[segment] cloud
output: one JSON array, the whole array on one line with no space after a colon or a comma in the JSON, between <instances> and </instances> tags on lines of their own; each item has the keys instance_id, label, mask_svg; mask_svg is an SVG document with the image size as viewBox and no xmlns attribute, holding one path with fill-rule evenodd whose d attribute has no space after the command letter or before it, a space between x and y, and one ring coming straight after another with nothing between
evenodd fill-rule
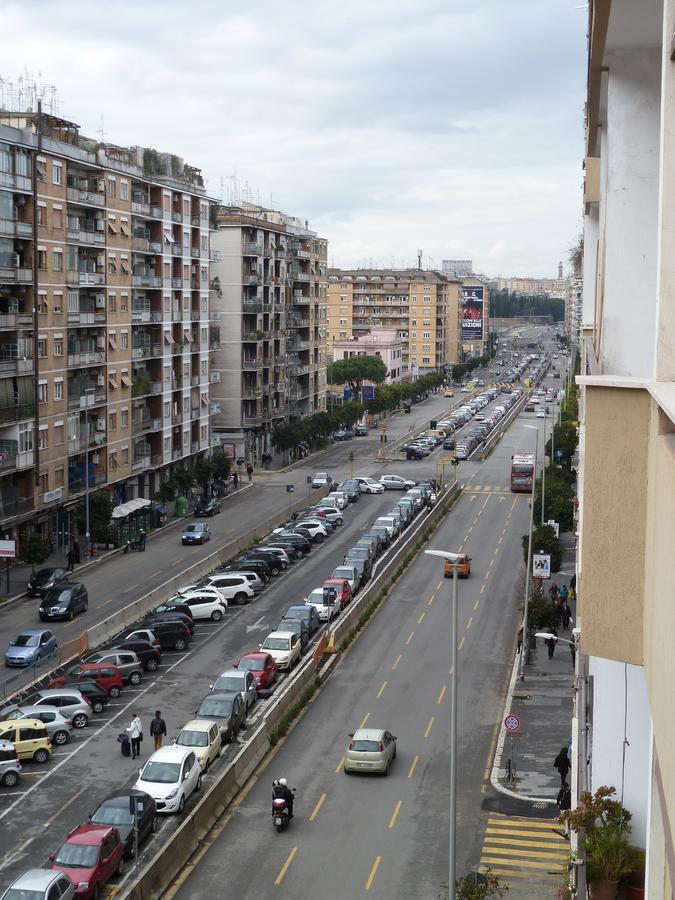
<instances>
[{"instance_id":1,"label":"cloud","mask_svg":"<svg viewBox=\"0 0 675 900\"><path fill-rule=\"evenodd\" d=\"M175 153L204 171L211 194L219 196L222 179L235 174L266 201L308 220L330 240L331 254L344 265L414 259L417 247L424 247L426 260L463 252L487 273L551 274L578 230L583 106L585 95L585 14L570 0L387 0L314 0L251 0L235 5L212 0L119 0L111 7L74 0L0 0L3 17L2 77L14 81L27 67L58 87L62 115L81 124L83 133L121 144L140 144Z\"/></svg>"}]
</instances>

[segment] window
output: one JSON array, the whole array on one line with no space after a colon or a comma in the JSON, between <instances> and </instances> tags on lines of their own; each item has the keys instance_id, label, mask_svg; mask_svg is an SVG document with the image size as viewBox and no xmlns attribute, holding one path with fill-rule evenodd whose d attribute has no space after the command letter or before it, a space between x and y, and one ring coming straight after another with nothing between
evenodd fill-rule
<instances>
[{"instance_id":1,"label":"window","mask_svg":"<svg viewBox=\"0 0 675 900\"><path fill-rule=\"evenodd\" d=\"M63 382L54 382L54 400L63 400Z\"/></svg>"},{"instance_id":2,"label":"window","mask_svg":"<svg viewBox=\"0 0 675 900\"><path fill-rule=\"evenodd\" d=\"M53 341L53 357L63 357L63 338L59 337L55 337Z\"/></svg>"},{"instance_id":3,"label":"window","mask_svg":"<svg viewBox=\"0 0 675 900\"><path fill-rule=\"evenodd\" d=\"M128 409L122 409L120 413L120 428L124 429L128 427Z\"/></svg>"},{"instance_id":4,"label":"window","mask_svg":"<svg viewBox=\"0 0 675 900\"><path fill-rule=\"evenodd\" d=\"M64 426L62 422L54 424L54 442L56 446L61 446L64 442Z\"/></svg>"},{"instance_id":5,"label":"window","mask_svg":"<svg viewBox=\"0 0 675 900\"><path fill-rule=\"evenodd\" d=\"M112 176L108 176L107 183L107 193L108 197L112 198L116 198L116 179Z\"/></svg>"},{"instance_id":6,"label":"window","mask_svg":"<svg viewBox=\"0 0 675 900\"><path fill-rule=\"evenodd\" d=\"M47 222L46 221L46 208L43 203L39 203L37 211L38 215L38 226L46 226Z\"/></svg>"},{"instance_id":7,"label":"window","mask_svg":"<svg viewBox=\"0 0 675 900\"><path fill-rule=\"evenodd\" d=\"M169 417L171 413L171 405L169 400L163 402L163 414L165 418Z\"/></svg>"},{"instance_id":8,"label":"window","mask_svg":"<svg viewBox=\"0 0 675 900\"><path fill-rule=\"evenodd\" d=\"M39 436L39 449L44 450L48 449L48 425L40 425Z\"/></svg>"},{"instance_id":9,"label":"window","mask_svg":"<svg viewBox=\"0 0 675 900\"><path fill-rule=\"evenodd\" d=\"M55 469L55 487L62 487L64 484L64 466L60 466ZM61 426L61 443L63 443L63 429Z\"/></svg>"},{"instance_id":10,"label":"window","mask_svg":"<svg viewBox=\"0 0 675 900\"><path fill-rule=\"evenodd\" d=\"M127 201L129 198L129 185L127 179L120 179L120 199Z\"/></svg>"},{"instance_id":11,"label":"window","mask_svg":"<svg viewBox=\"0 0 675 900\"><path fill-rule=\"evenodd\" d=\"M117 299L115 294L109 294L108 299L108 309L109 313L117 313Z\"/></svg>"},{"instance_id":12,"label":"window","mask_svg":"<svg viewBox=\"0 0 675 900\"><path fill-rule=\"evenodd\" d=\"M38 338L38 358L47 358L47 338Z\"/></svg>"},{"instance_id":13,"label":"window","mask_svg":"<svg viewBox=\"0 0 675 900\"><path fill-rule=\"evenodd\" d=\"M171 451L171 438L169 437L165 437L164 440L163 445L164 453L168 455Z\"/></svg>"},{"instance_id":14,"label":"window","mask_svg":"<svg viewBox=\"0 0 675 900\"><path fill-rule=\"evenodd\" d=\"M128 294L124 293L121 295L120 306L120 312L128 312Z\"/></svg>"},{"instance_id":15,"label":"window","mask_svg":"<svg viewBox=\"0 0 675 900\"><path fill-rule=\"evenodd\" d=\"M109 414L109 418L108 431L112 431L116 430L117 426L117 416L116 412L112 412Z\"/></svg>"},{"instance_id":16,"label":"window","mask_svg":"<svg viewBox=\"0 0 675 900\"><path fill-rule=\"evenodd\" d=\"M123 332L120 337L120 349L123 350L127 350L128 348L128 334Z\"/></svg>"},{"instance_id":17,"label":"window","mask_svg":"<svg viewBox=\"0 0 675 900\"><path fill-rule=\"evenodd\" d=\"M53 249L53 272L63 272L63 251L60 249Z\"/></svg>"},{"instance_id":18,"label":"window","mask_svg":"<svg viewBox=\"0 0 675 900\"><path fill-rule=\"evenodd\" d=\"M54 229L63 230L63 211L61 206L53 206L52 222L52 226Z\"/></svg>"},{"instance_id":19,"label":"window","mask_svg":"<svg viewBox=\"0 0 675 900\"><path fill-rule=\"evenodd\" d=\"M423 300L425 303L429 303L432 301L432 297L428 295L423 296Z\"/></svg>"},{"instance_id":20,"label":"window","mask_svg":"<svg viewBox=\"0 0 675 900\"><path fill-rule=\"evenodd\" d=\"M55 292L53 299L53 305L52 309L54 314L61 314L63 309L62 305L63 303L63 294L60 292Z\"/></svg>"},{"instance_id":21,"label":"window","mask_svg":"<svg viewBox=\"0 0 675 900\"><path fill-rule=\"evenodd\" d=\"M37 180L40 181L46 181L46 161L44 157L38 157L36 162Z\"/></svg>"},{"instance_id":22,"label":"window","mask_svg":"<svg viewBox=\"0 0 675 900\"><path fill-rule=\"evenodd\" d=\"M45 248L38 248L38 269L42 271L47 271L47 253Z\"/></svg>"},{"instance_id":23,"label":"window","mask_svg":"<svg viewBox=\"0 0 675 900\"><path fill-rule=\"evenodd\" d=\"M125 466L128 465L129 458L129 454L128 447L123 447L121 450L121 465Z\"/></svg>"},{"instance_id":24,"label":"window","mask_svg":"<svg viewBox=\"0 0 675 900\"><path fill-rule=\"evenodd\" d=\"M19 424L19 437L18 446L19 452L25 452L33 450L33 428L32 424Z\"/></svg>"},{"instance_id":25,"label":"window","mask_svg":"<svg viewBox=\"0 0 675 900\"><path fill-rule=\"evenodd\" d=\"M422 357L422 362L424 363L428 363L430 362L430 358L428 357Z\"/></svg>"},{"instance_id":26,"label":"window","mask_svg":"<svg viewBox=\"0 0 675 900\"><path fill-rule=\"evenodd\" d=\"M423 332L423 337L424 339L428 339L431 337L430 332L425 332L427 331Z\"/></svg>"},{"instance_id":27,"label":"window","mask_svg":"<svg viewBox=\"0 0 675 900\"><path fill-rule=\"evenodd\" d=\"M200 428L200 438L201 442L205 442L207 439L207 426L203 424Z\"/></svg>"},{"instance_id":28,"label":"window","mask_svg":"<svg viewBox=\"0 0 675 900\"><path fill-rule=\"evenodd\" d=\"M113 257L108 257L108 274L113 275L117 273L117 260Z\"/></svg>"},{"instance_id":29,"label":"window","mask_svg":"<svg viewBox=\"0 0 675 900\"><path fill-rule=\"evenodd\" d=\"M38 403L43 404L47 402L48 394L48 390L47 381L38 383Z\"/></svg>"},{"instance_id":30,"label":"window","mask_svg":"<svg viewBox=\"0 0 675 900\"><path fill-rule=\"evenodd\" d=\"M52 180L54 185L62 185L62 163L54 161L52 164Z\"/></svg>"},{"instance_id":31,"label":"window","mask_svg":"<svg viewBox=\"0 0 675 900\"><path fill-rule=\"evenodd\" d=\"M113 469L117 467L117 455L115 449L109 453L109 469Z\"/></svg>"},{"instance_id":32,"label":"window","mask_svg":"<svg viewBox=\"0 0 675 900\"><path fill-rule=\"evenodd\" d=\"M108 335L108 344L109 350L113 351L117 351L117 339L116 332L112 331Z\"/></svg>"},{"instance_id":33,"label":"window","mask_svg":"<svg viewBox=\"0 0 675 900\"><path fill-rule=\"evenodd\" d=\"M415 319L411 320L411 326L417 326L417 321L418 320Z\"/></svg>"}]
</instances>

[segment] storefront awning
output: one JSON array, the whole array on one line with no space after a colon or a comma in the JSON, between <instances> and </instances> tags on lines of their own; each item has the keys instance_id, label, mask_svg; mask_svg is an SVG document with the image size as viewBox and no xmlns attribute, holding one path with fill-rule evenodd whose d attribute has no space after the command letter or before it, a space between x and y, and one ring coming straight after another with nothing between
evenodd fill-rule
<instances>
[{"instance_id":1,"label":"storefront awning","mask_svg":"<svg viewBox=\"0 0 675 900\"><path fill-rule=\"evenodd\" d=\"M113 520L125 518L134 512L151 506L151 501L144 498L138 498L126 502L114 508L112 515Z\"/></svg>"}]
</instances>

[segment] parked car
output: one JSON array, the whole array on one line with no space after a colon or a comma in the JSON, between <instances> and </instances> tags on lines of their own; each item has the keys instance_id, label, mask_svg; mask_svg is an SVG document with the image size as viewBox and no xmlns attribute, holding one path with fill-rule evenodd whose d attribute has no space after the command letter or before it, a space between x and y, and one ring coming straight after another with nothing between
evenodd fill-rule
<instances>
[{"instance_id":1,"label":"parked car","mask_svg":"<svg viewBox=\"0 0 675 900\"><path fill-rule=\"evenodd\" d=\"M341 606L336 592L331 590L325 591L322 587L312 590L305 600L306 605L314 607L320 620L326 622L335 619L339 614L341 610Z\"/></svg>"},{"instance_id":2,"label":"parked car","mask_svg":"<svg viewBox=\"0 0 675 900\"><path fill-rule=\"evenodd\" d=\"M211 763L221 755L222 745L219 726L214 722L206 719L193 719L184 725L173 743L178 746L191 748L197 757L202 773L206 773Z\"/></svg>"},{"instance_id":3,"label":"parked car","mask_svg":"<svg viewBox=\"0 0 675 900\"><path fill-rule=\"evenodd\" d=\"M284 546L289 543L294 546L297 556L301 558L308 555L311 551L312 547L312 541L298 533L286 531L279 534L275 533L272 538L277 545Z\"/></svg>"},{"instance_id":4,"label":"parked car","mask_svg":"<svg viewBox=\"0 0 675 900\"><path fill-rule=\"evenodd\" d=\"M378 772L384 775L388 775L392 763L396 756L396 737L386 730L371 728L363 728L356 731L351 737L344 759L344 771L346 775L355 772Z\"/></svg>"},{"instance_id":5,"label":"parked car","mask_svg":"<svg viewBox=\"0 0 675 900\"><path fill-rule=\"evenodd\" d=\"M122 678L123 682L133 685L137 685L141 683L143 676L142 672L143 668L141 661L137 654L133 651L129 650L113 649L113 650L97 652L89 655L85 658L85 663L97 663L103 666L109 666L117 668Z\"/></svg>"},{"instance_id":6,"label":"parked car","mask_svg":"<svg viewBox=\"0 0 675 900\"><path fill-rule=\"evenodd\" d=\"M309 630L305 621L301 619L283 617L274 630L281 632L290 632L296 634L300 640L301 651L302 656L305 652L309 642Z\"/></svg>"},{"instance_id":7,"label":"parked car","mask_svg":"<svg viewBox=\"0 0 675 900\"><path fill-rule=\"evenodd\" d=\"M145 671L155 671L161 661L161 651L159 647L152 645L148 640L128 640L120 642L117 646L111 649L121 651L128 650L133 651L138 657Z\"/></svg>"},{"instance_id":8,"label":"parked car","mask_svg":"<svg viewBox=\"0 0 675 900\"><path fill-rule=\"evenodd\" d=\"M158 647L162 650L175 650L182 651L189 645L190 635L186 627L179 622L157 620L145 627L131 628L124 631L120 637L121 641L134 640L147 640L153 645Z\"/></svg>"},{"instance_id":9,"label":"parked car","mask_svg":"<svg viewBox=\"0 0 675 900\"><path fill-rule=\"evenodd\" d=\"M368 556L362 556L359 552L365 550L367 555L367 548L352 548L347 554L345 558L345 567L352 567L357 573L359 587L364 586L371 577L372 565ZM359 551L358 555L353 551Z\"/></svg>"},{"instance_id":10,"label":"parked car","mask_svg":"<svg viewBox=\"0 0 675 900\"><path fill-rule=\"evenodd\" d=\"M352 599L352 593L350 584L347 579L339 578L331 578L324 581L322 586L324 590L334 590L337 595L341 610L345 608Z\"/></svg>"},{"instance_id":11,"label":"parked car","mask_svg":"<svg viewBox=\"0 0 675 900\"><path fill-rule=\"evenodd\" d=\"M153 613L157 614L162 613L179 613L191 620L193 620L193 613L191 607L182 601L182 597L179 595L168 600L153 609Z\"/></svg>"},{"instance_id":12,"label":"parked car","mask_svg":"<svg viewBox=\"0 0 675 900\"><path fill-rule=\"evenodd\" d=\"M401 476L390 474L390 475L382 475L379 481L387 490L406 490L415 486L416 482L410 479L406 479Z\"/></svg>"},{"instance_id":13,"label":"parked car","mask_svg":"<svg viewBox=\"0 0 675 900\"><path fill-rule=\"evenodd\" d=\"M183 602L190 607L194 621L201 620L210 620L216 622L221 621L227 609L227 601L222 599L218 599L207 592L198 590L183 596Z\"/></svg>"},{"instance_id":14,"label":"parked car","mask_svg":"<svg viewBox=\"0 0 675 900\"><path fill-rule=\"evenodd\" d=\"M183 545L199 544L203 544L211 538L211 533L209 527L203 523L191 523L185 527L182 533L181 538Z\"/></svg>"},{"instance_id":15,"label":"parked car","mask_svg":"<svg viewBox=\"0 0 675 900\"><path fill-rule=\"evenodd\" d=\"M311 487L314 488L318 488L332 483L331 477L325 472L317 472L312 476Z\"/></svg>"},{"instance_id":16,"label":"parked car","mask_svg":"<svg viewBox=\"0 0 675 900\"><path fill-rule=\"evenodd\" d=\"M284 618L299 618L307 624L309 631L310 637L314 635L320 628L320 620L317 611L313 606L299 605L293 605L288 608L284 614Z\"/></svg>"},{"instance_id":17,"label":"parked car","mask_svg":"<svg viewBox=\"0 0 675 900\"><path fill-rule=\"evenodd\" d=\"M372 525L368 534L373 534L382 537L384 548L388 548L393 538L389 528L382 525Z\"/></svg>"},{"instance_id":18,"label":"parked car","mask_svg":"<svg viewBox=\"0 0 675 900\"><path fill-rule=\"evenodd\" d=\"M0 721L0 741L10 741L15 747L19 760L31 760L39 764L47 763L51 755L52 747L45 724L40 719L28 719L20 718Z\"/></svg>"},{"instance_id":19,"label":"parked car","mask_svg":"<svg viewBox=\"0 0 675 900\"><path fill-rule=\"evenodd\" d=\"M6 721L16 719L40 720L45 726L47 730L47 735L52 745L62 746L70 741L73 727L72 720L64 716L57 707L39 706L18 706L14 705L0 710L0 719Z\"/></svg>"},{"instance_id":20,"label":"parked car","mask_svg":"<svg viewBox=\"0 0 675 900\"><path fill-rule=\"evenodd\" d=\"M41 869L33 868L21 874L7 889L2 895L1 900L57 900L71 900L76 896L73 882L66 873L49 869Z\"/></svg>"},{"instance_id":21,"label":"parked car","mask_svg":"<svg viewBox=\"0 0 675 900\"><path fill-rule=\"evenodd\" d=\"M91 900L98 897L105 884L115 875L122 875L124 871L124 845L116 828L87 824L82 824L72 830L56 854L50 854L51 868L65 872L76 886L75 896L84 900Z\"/></svg>"},{"instance_id":22,"label":"parked car","mask_svg":"<svg viewBox=\"0 0 675 900\"><path fill-rule=\"evenodd\" d=\"M136 790L146 792L154 799L157 811L161 813L182 813L187 800L193 792L201 789L202 778L200 765L193 749L171 745L161 748L153 753L140 771L139 776L134 786Z\"/></svg>"},{"instance_id":23,"label":"parked car","mask_svg":"<svg viewBox=\"0 0 675 900\"><path fill-rule=\"evenodd\" d=\"M390 540L394 540L398 535L400 527L397 521L392 516L380 516L375 521L373 527L382 527L386 529L389 534Z\"/></svg>"},{"instance_id":24,"label":"parked car","mask_svg":"<svg viewBox=\"0 0 675 900\"><path fill-rule=\"evenodd\" d=\"M74 728L80 729L86 727L92 714L92 707L79 690L71 687L65 688L41 689L28 695L25 702L20 708L31 707L57 707L62 715L72 720Z\"/></svg>"},{"instance_id":25,"label":"parked car","mask_svg":"<svg viewBox=\"0 0 675 900\"><path fill-rule=\"evenodd\" d=\"M359 502L360 497L360 486L358 482L352 479L350 479L343 482L340 489L347 494L349 503Z\"/></svg>"},{"instance_id":26,"label":"parked car","mask_svg":"<svg viewBox=\"0 0 675 900\"><path fill-rule=\"evenodd\" d=\"M38 612L41 621L57 619L67 619L72 621L77 613L88 611L88 592L84 585L77 583L70 583L63 581L56 587L50 588L43 593Z\"/></svg>"},{"instance_id":27,"label":"parked car","mask_svg":"<svg viewBox=\"0 0 675 900\"><path fill-rule=\"evenodd\" d=\"M194 511L194 516L205 516L212 517L222 511L222 504L220 500L216 498L206 501L202 501L197 504Z\"/></svg>"},{"instance_id":28,"label":"parked car","mask_svg":"<svg viewBox=\"0 0 675 900\"><path fill-rule=\"evenodd\" d=\"M157 813L155 801L147 792L133 789L128 789L114 792L101 802L95 811L90 815L88 820L90 824L100 826L114 826L118 831L124 847L124 857L128 859L134 858L136 847L134 828L136 818L139 845L157 829ZM132 801L136 809L136 817L131 810Z\"/></svg>"},{"instance_id":29,"label":"parked car","mask_svg":"<svg viewBox=\"0 0 675 900\"><path fill-rule=\"evenodd\" d=\"M219 675L214 684L210 685L211 691L229 693L239 693L244 701L247 711L253 706L257 698L257 690L254 676L251 672L234 668L226 670Z\"/></svg>"},{"instance_id":30,"label":"parked car","mask_svg":"<svg viewBox=\"0 0 675 900\"><path fill-rule=\"evenodd\" d=\"M251 600L254 596L254 591L247 577L243 574L239 572L230 571L228 572L221 572L213 575L211 583L213 588L216 589L219 595L226 604L230 602L241 605ZM194 617L195 611L194 606L192 612ZM184 598L182 602L186 602Z\"/></svg>"},{"instance_id":31,"label":"parked car","mask_svg":"<svg viewBox=\"0 0 675 900\"><path fill-rule=\"evenodd\" d=\"M344 510L348 505L348 498L345 492L341 490L332 490L327 496L327 498L335 499L339 510Z\"/></svg>"},{"instance_id":32,"label":"parked car","mask_svg":"<svg viewBox=\"0 0 675 900\"><path fill-rule=\"evenodd\" d=\"M194 633L194 623L192 619L180 613L171 610L166 612L160 613L152 612L142 619L142 624L146 624L151 628L167 624L172 625L179 629L182 629L187 637L191 638Z\"/></svg>"},{"instance_id":33,"label":"parked car","mask_svg":"<svg viewBox=\"0 0 675 900\"><path fill-rule=\"evenodd\" d=\"M261 650L270 654L274 659L279 669L290 671L295 663L300 660L300 656L301 650L300 641L297 635L289 632L278 632L274 631L269 634L260 646Z\"/></svg>"},{"instance_id":34,"label":"parked car","mask_svg":"<svg viewBox=\"0 0 675 900\"><path fill-rule=\"evenodd\" d=\"M236 668L242 671L247 671L253 674L256 684L256 690L267 689L271 688L277 679L278 668L273 658L269 653L255 652L251 652L242 656L236 664Z\"/></svg>"},{"instance_id":35,"label":"parked car","mask_svg":"<svg viewBox=\"0 0 675 900\"><path fill-rule=\"evenodd\" d=\"M29 597L41 597L45 591L58 585L59 583L67 580L68 574L65 569L57 567L47 567L38 570L28 579L27 586L27 593Z\"/></svg>"},{"instance_id":36,"label":"parked car","mask_svg":"<svg viewBox=\"0 0 675 900\"><path fill-rule=\"evenodd\" d=\"M312 509L312 513L309 515L315 515L326 521L332 525L340 527L343 524L344 520L342 512L334 507L330 507L317 505ZM301 522L305 516L300 516L300 520Z\"/></svg>"},{"instance_id":37,"label":"parked car","mask_svg":"<svg viewBox=\"0 0 675 900\"><path fill-rule=\"evenodd\" d=\"M359 436L367 436L369 432L367 425L363 424L357 424L354 428L354 436L358 437Z\"/></svg>"},{"instance_id":38,"label":"parked car","mask_svg":"<svg viewBox=\"0 0 675 900\"><path fill-rule=\"evenodd\" d=\"M355 594L359 587L360 583L360 577L356 569L353 565L343 565L335 568L331 576L331 579L347 580L351 590L352 596Z\"/></svg>"},{"instance_id":39,"label":"parked car","mask_svg":"<svg viewBox=\"0 0 675 900\"><path fill-rule=\"evenodd\" d=\"M41 660L49 657L56 652L58 644L55 636L51 630L37 628L24 630L10 641L8 649L5 654L5 664L10 667L25 667L36 664Z\"/></svg>"},{"instance_id":40,"label":"parked car","mask_svg":"<svg viewBox=\"0 0 675 900\"><path fill-rule=\"evenodd\" d=\"M123 679L120 670L112 663L104 663L94 659L68 665L63 673L52 676L49 682L49 687L55 688L83 681L91 681L105 691L107 696L115 698L119 696L123 688Z\"/></svg>"},{"instance_id":41,"label":"parked car","mask_svg":"<svg viewBox=\"0 0 675 900\"><path fill-rule=\"evenodd\" d=\"M340 429L334 433L333 438L336 441L345 441L352 440L354 436L354 432L350 429Z\"/></svg>"},{"instance_id":42,"label":"parked car","mask_svg":"<svg viewBox=\"0 0 675 900\"><path fill-rule=\"evenodd\" d=\"M95 681L87 680L77 680L69 681L64 685L62 689L71 689L79 692L90 707L90 711L98 714L104 711L105 707L109 704L110 700L107 690L99 685ZM56 687L48 689L58 690L60 688Z\"/></svg>"},{"instance_id":43,"label":"parked car","mask_svg":"<svg viewBox=\"0 0 675 900\"><path fill-rule=\"evenodd\" d=\"M232 742L244 724L246 716L246 709L244 701L239 693L211 692L201 702L195 714L197 718L212 720L220 727L221 743Z\"/></svg>"},{"instance_id":44,"label":"parked car","mask_svg":"<svg viewBox=\"0 0 675 900\"><path fill-rule=\"evenodd\" d=\"M361 493L368 493L372 494L384 492L385 488L380 482L368 477L360 476L355 478L359 485Z\"/></svg>"},{"instance_id":45,"label":"parked car","mask_svg":"<svg viewBox=\"0 0 675 900\"><path fill-rule=\"evenodd\" d=\"M5 787L13 787L17 785L21 776L21 765L14 744L6 740L0 742L0 783Z\"/></svg>"}]
</instances>

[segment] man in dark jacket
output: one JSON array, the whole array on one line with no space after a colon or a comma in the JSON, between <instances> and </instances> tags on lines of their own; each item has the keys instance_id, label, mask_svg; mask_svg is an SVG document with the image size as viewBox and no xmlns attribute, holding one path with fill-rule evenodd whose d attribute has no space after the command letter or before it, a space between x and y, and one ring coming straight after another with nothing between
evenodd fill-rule
<instances>
[{"instance_id":1,"label":"man in dark jacket","mask_svg":"<svg viewBox=\"0 0 675 900\"><path fill-rule=\"evenodd\" d=\"M560 774L561 780L561 785L565 785L568 773L571 767L568 756L567 747L562 747L553 764Z\"/></svg>"},{"instance_id":2,"label":"man in dark jacket","mask_svg":"<svg viewBox=\"0 0 675 900\"><path fill-rule=\"evenodd\" d=\"M286 778L282 778L273 782L273 799L285 799L289 813L289 818L293 818L293 811L294 795L292 790L288 787Z\"/></svg>"},{"instance_id":3,"label":"man in dark jacket","mask_svg":"<svg viewBox=\"0 0 675 900\"><path fill-rule=\"evenodd\" d=\"M161 712L158 710L150 724L150 733L153 737L154 741L154 749L158 750L162 747L163 738L167 732L165 720L161 716Z\"/></svg>"}]
</instances>

